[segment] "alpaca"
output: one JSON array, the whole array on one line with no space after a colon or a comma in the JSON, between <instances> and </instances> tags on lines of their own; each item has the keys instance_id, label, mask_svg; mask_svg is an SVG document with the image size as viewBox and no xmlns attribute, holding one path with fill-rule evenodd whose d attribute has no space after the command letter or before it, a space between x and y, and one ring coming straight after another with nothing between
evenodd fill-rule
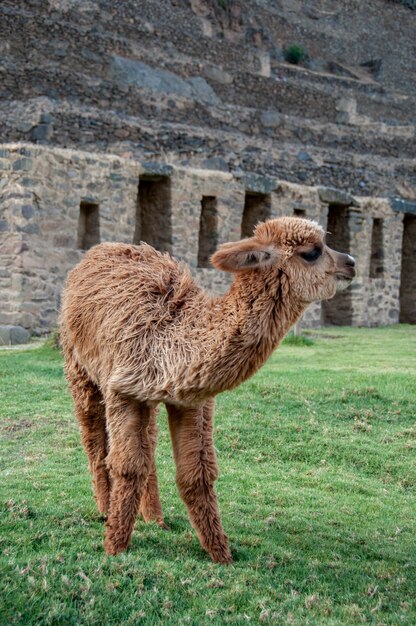
<instances>
[{"instance_id":1,"label":"alpaca","mask_svg":"<svg viewBox=\"0 0 416 626\"><path fill-rule=\"evenodd\" d=\"M258 224L251 238L222 245L210 260L217 269L234 273L234 281L225 296L214 297L196 285L187 266L143 243L138 246L116 243L104 243L93 247L69 274L64 292L61 319L61 332L66 371L81 429L82 440L88 456L98 508L107 517L104 547L108 554L115 555L128 547L137 515L164 525L154 457L157 437L156 415L158 402L166 404L177 474L177 485L201 544L215 563L230 563L231 557L228 540L221 523L214 486L218 473L213 440L214 399L217 394L240 384L258 370L312 301L332 298L338 290L347 287L355 274L353 257L330 249L324 244L324 232L316 223L300 218L282 217Z\"/></svg>"}]
</instances>

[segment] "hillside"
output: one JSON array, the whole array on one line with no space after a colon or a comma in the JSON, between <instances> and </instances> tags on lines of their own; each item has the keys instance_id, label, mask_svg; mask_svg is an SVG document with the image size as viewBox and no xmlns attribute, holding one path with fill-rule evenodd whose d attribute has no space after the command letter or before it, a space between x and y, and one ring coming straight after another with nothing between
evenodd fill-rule
<instances>
[{"instance_id":1,"label":"hillside","mask_svg":"<svg viewBox=\"0 0 416 626\"><path fill-rule=\"evenodd\" d=\"M410 9L411 2L326 0L307 2L292 0L240 2L236 0L149 0L145 2L98 0L3 0L0 6L0 129L3 141L23 141L109 152L129 157L225 170L236 174L245 171L267 174L298 183L331 185L362 195L416 197L415 120L416 83L415 60L416 11ZM301 66L286 62L283 49L296 42L308 53Z\"/></svg>"}]
</instances>

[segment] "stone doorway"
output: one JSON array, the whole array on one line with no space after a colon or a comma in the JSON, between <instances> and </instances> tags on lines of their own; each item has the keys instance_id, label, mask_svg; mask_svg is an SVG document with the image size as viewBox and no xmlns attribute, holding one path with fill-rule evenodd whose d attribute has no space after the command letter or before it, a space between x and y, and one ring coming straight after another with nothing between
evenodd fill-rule
<instances>
[{"instance_id":1,"label":"stone doorway","mask_svg":"<svg viewBox=\"0 0 416 626\"><path fill-rule=\"evenodd\" d=\"M271 194L266 194L250 192L246 192L241 230L241 234L242 238L251 237L255 227L258 222L268 220L271 216Z\"/></svg>"},{"instance_id":2,"label":"stone doorway","mask_svg":"<svg viewBox=\"0 0 416 626\"><path fill-rule=\"evenodd\" d=\"M210 262L210 257L216 250L218 243L218 221L217 198L214 196L203 196L201 202L201 211L199 235L198 248L198 268L211 267Z\"/></svg>"},{"instance_id":3,"label":"stone doorway","mask_svg":"<svg viewBox=\"0 0 416 626\"><path fill-rule=\"evenodd\" d=\"M402 260L400 290L400 312L399 321L402 323L416 324L416 214L405 213L403 227Z\"/></svg>"},{"instance_id":4,"label":"stone doorway","mask_svg":"<svg viewBox=\"0 0 416 626\"><path fill-rule=\"evenodd\" d=\"M139 182L136 212L136 222L133 243L138 244L142 241L146 242L162 252L167 252L172 253L172 218L171 195L171 182L169 176L140 176Z\"/></svg>"},{"instance_id":5,"label":"stone doorway","mask_svg":"<svg viewBox=\"0 0 416 626\"><path fill-rule=\"evenodd\" d=\"M384 227L383 220L379 218L374 218L373 221L371 243L370 272L370 278L382 278L384 275L384 240L383 233Z\"/></svg>"},{"instance_id":6,"label":"stone doorway","mask_svg":"<svg viewBox=\"0 0 416 626\"><path fill-rule=\"evenodd\" d=\"M293 216L302 218L306 218L306 210L304 209L298 208L294 208L293 211Z\"/></svg>"},{"instance_id":7,"label":"stone doorway","mask_svg":"<svg viewBox=\"0 0 416 626\"><path fill-rule=\"evenodd\" d=\"M329 206L328 211L326 243L329 247L338 251L350 253L350 211L349 207L334 204ZM350 288L336 295L333 299L322 302L322 323L325 325L351 325L352 321L352 300Z\"/></svg>"},{"instance_id":8,"label":"stone doorway","mask_svg":"<svg viewBox=\"0 0 416 626\"><path fill-rule=\"evenodd\" d=\"M77 245L78 249L87 250L100 242L100 231L99 208L99 204L82 201L80 204L80 209L78 222Z\"/></svg>"}]
</instances>

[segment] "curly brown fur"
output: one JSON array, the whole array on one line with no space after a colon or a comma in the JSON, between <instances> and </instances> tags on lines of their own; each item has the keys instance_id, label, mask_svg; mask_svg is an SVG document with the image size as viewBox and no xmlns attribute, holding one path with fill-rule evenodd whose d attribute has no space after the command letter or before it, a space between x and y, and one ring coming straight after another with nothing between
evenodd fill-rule
<instances>
[{"instance_id":1,"label":"curly brown fur","mask_svg":"<svg viewBox=\"0 0 416 626\"><path fill-rule=\"evenodd\" d=\"M225 244L211 257L214 267L236 274L231 289L222 297L213 297L196 285L187 266L143 243L139 246L105 243L92 248L77 267L69 274L63 298L61 333L67 373L92 473L98 508L108 514L105 549L114 555L128 546L137 514L163 525L154 458L156 443L156 406L161 402L166 403L177 471L177 484L202 545L216 562L228 563L231 559L227 538L222 528L213 486L218 473L212 439L213 417L213 398L221 391L235 387L257 371L311 302L332 297L340 285L349 283L354 274L352 258L325 247L323 230L314 223L298 218L279 218L257 225L253 237L239 242ZM320 253L316 259L310 260L318 249Z\"/></svg>"}]
</instances>

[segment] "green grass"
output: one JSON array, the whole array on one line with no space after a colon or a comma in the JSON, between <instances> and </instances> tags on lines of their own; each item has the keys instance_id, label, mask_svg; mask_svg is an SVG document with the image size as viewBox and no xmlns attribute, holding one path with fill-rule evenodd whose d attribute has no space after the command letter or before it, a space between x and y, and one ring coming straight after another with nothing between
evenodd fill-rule
<instances>
[{"instance_id":1,"label":"green grass","mask_svg":"<svg viewBox=\"0 0 416 626\"><path fill-rule=\"evenodd\" d=\"M0 351L0 624L98 624L301 624L416 624L416 506L415 419L416 327L400 326L383 329L359 329L339 328L308 333L313 345L283 344L263 369L239 389L218 397L215 440L221 469L217 487L224 526L230 539L235 564L227 567L212 564L199 545L175 488L174 469L164 410L161 414L158 465L165 516L171 532L138 521L128 553L108 558L102 549L103 525L95 509L86 462L62 372L61 355L46 345L29 351Z\"/></svg>"}]
</instances>

